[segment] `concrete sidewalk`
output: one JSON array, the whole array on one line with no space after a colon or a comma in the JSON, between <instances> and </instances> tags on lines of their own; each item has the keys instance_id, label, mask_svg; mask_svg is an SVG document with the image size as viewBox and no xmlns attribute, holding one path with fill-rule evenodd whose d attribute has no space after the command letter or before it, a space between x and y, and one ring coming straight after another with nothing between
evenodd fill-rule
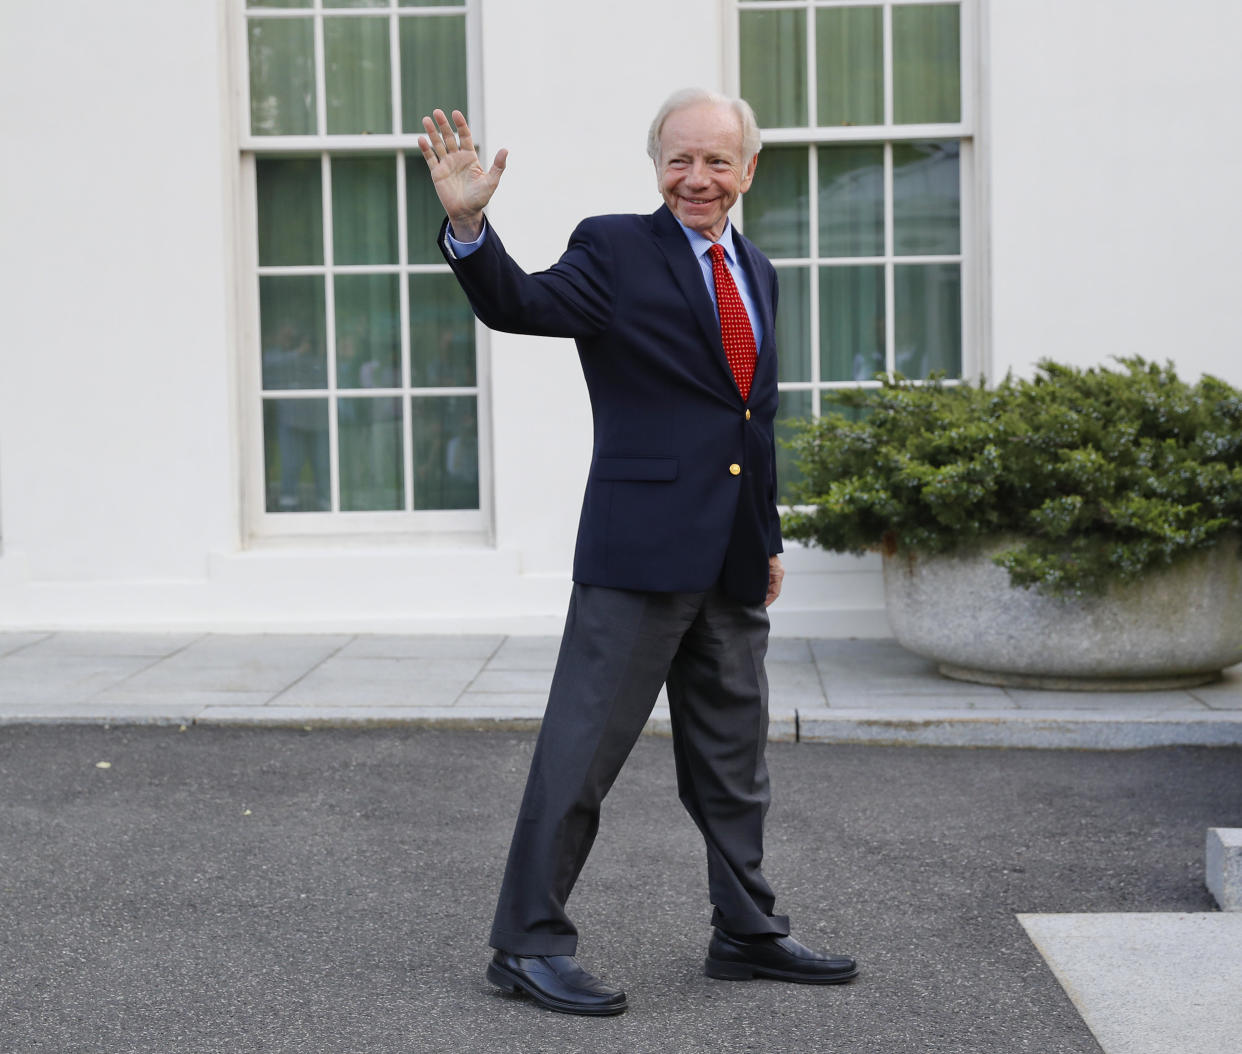
<instances>
[{"instance_id":1,"label":"concrete sidewalk","mask_svg":"<svg viewBox=\"0 0 1242 1054\"><path fill-rule=\"evenodd\" d=\"M535 727L542 714L558 648L556 637L474 636L126 634L0 632L0 723L46 722L301 727L408 725L452 728ZM1114 749L1172 745L1242 745L1242 666L1234 668L1218 683L1190 690L1128 693L1018 690L964 683L941 677L930 662L908 653L891 640L772 639L769 657L771 737L774 741ZM655 732L668 731L667 703L662 697L648 727Z\"/></svg>"}]
</instances>

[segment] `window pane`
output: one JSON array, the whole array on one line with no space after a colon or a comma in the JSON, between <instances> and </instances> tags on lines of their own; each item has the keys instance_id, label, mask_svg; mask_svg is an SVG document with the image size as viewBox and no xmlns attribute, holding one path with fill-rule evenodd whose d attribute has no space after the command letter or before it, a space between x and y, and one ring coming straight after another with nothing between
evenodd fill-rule
<instances>
[{"instance_id":1,"label":"window pane","mask_svg":"<svg viewBox=\"0 0 1242 1054\"><path fill-rule=\"evenodd\" d=\"M777 441L776 456L778 492L778 503L789 504L792 500L791 487L802 480L802 474L794 463L794 452L782 443L792 438L797 421L811 418L812 391L781 391L775 431Z\"/></svg>"},{"instance_id":2,"label":"window pane","mask_svg":"<svg viewBox=\"0 0 1242 1054\"><path fill-rule=\"evenodd\" d=\"M264 401L264 429L266 510L272 512L328 511L330 507L329 446L328 433L328 399L273 399Z\"/></svg>"},{"instance_id":3,"label":"window pane","mask_svg":"<svg viewBox=\"0 0 1242 1054\"><path fill-rule=\"evenodd\" d=\"M832 382L870 380L885 367L885 334L884 270L882 266L842 266L820 268L820 368L822 380Z\"/></svg>"},{"instance_id":4,"label":"window pane","mask_svg":"<svg viewBox=\"0 0 1242 1054\"><path fill-rule=\"evenodd\" d=\"M820 147L818 152L819 209L820 257L878 256L884 253L884 185L883 148L877 145Z\"/></svg>"},{"instance_id":5,"label":"window pane","mask_svg":"<svg viewBox=\"0 0 1242 1054\"><path fill-rule=\"evenodd\" d=\"M251 132L255 135L291 135L316 133L315 92L312 19L298 18L255 18L248 21L249 51Z\"/></svg>"},{"instance_id":6,"label":"window pane","mask_svg":"<svg viewBox=\"0 0 1242 1054\"><path fill-rule=\"evenodd\" d=\"M313 0L247 0L247 8L309 8L313 5Z\"/></svg>"},{"instance_id":7,"label":"window pane","mask_svg":"<svg viewBox=\"0 0 1242 1054\"><path fill-rule=\"evenodd\" d=\"M745 235L771 257L806 257L809 253L809 197L808 152L805 147L784 148L769 147L763 150L752 189L744 196Z\"/></svg>"},{"instance_id":8,"label":"window pane","mask_svg":"<svg viewBox=\"0 0 1242 1054\"><path fill-rule=\"evenodd\" d=\"M385 8L389 7L389 0L323 0L323 6L328 9L337 8Z\"/></svg>"},{"instance_id":9,"label":"window pane","mask_svg":"<svg viewBox=\"0 0 1242 1054\"><path fill-rule=\"evenodd\" d=\"M961 376L961 297L960 264L934 264L930 265L902 265L895 267L895 311L896 369L910 378L925 378L933 371L941 370L951 377Z\"/></svg>"},{"instance_id":10,"label":"window pane","mask_svg":"<svg viewBox=\"0 0 1242 1054\"><path fill-rule=\"evenodd\" d=\"M458 15L438 17L409 17L400 19L400 39L403 131L422 133L421 119L438 106L449 112L454 108L466 110L467 102L465 17Z\"/></svg>"},{"instance_id":11,"label":"window pane","mask_svg":"<svg viewBox=\"0 0 1242 1054\"><path fill-rule=\"evenodd\" d=\"M259 159L256 163L259 259L260 266L317 265L323 264L323 210L321 165L318 159Z\"/></svg>"},{"instance_id":12,"label":"window pane","mask_svg":"<svg viewBox=\"0 0 1242 1054\"><path fill-rule=\"evenodd\" d=\"M328 18L324 19L325 85L328 134L392 133L389 41L389 23L387 18L352 18Z\"/></svg>"},{"instance_id":13,"label":"window pane","mask_svg":"<svg viewBox=\"0 0 1242 1054\"><path fill-rule=\"evenodd\" d=\"M400 316L398 276L390 274L370 275L336 275L334 282L335 302L337 386L341 388L388 388L400 386Z\"/></svg>"},{"instance_id":14,"label":"window pane","mask_svg":"<svg viewBox=\"0 0 1242 1054\"><path fill-rule=\"evenodd\" d=\"M806 12L790 11L741 11L740 16L740 71L742 95L753 106L761 127L803 127L807 125Z\"/></svg>"},{"instance_id":15,"label":"window pane","mask_svg":"<svg viewBox=\"0 0 1242 1054\"><path fill-rule=\"evenodd\" d=\"M405 168L406 175L408 260L411 264L443 263L444 259L436 243L436 239L445 214L436 194L429 173L421 155L416 152L406 153Z\"/></svg>"},{"instance_id":16,"label":"window pane","mask_svg":"<svg viewBox=\"0 0 1242 1054\"><path fill-rule=\"evenodd\" d=\"M819 126L883 124L883 62L881 9L877 7L848 7L816 10L817 98L817 122Z\"/></svg>"},{"instance_id":17,"label":"window pane","mask_svg":"<svg viewBox=\"0 0 1242 1054\"><path fill-rule=\"evenodd\" d=\"M322 389L327 387L324 278L318 275L264 276L259 278L260 300L260 324L262 348L262 381L264 390Z\"/></svg>"},{"instance_id":18,"label":"window pane","mask_svg":"<svg viewBox=\"0 0 1242 1054\"><path fill-rule=\"evenodd\" d=\"M467 0L399 0L399 7L436 7L451 6L461 7L465 6Z\"/></svg>"},{"instance_id":19,"label":"window pane","mask_svg":"<svg viewBox=\"0 0 1242 1054\"><path fill-rule=\"evenodd\" d=\"M805 267L793 268L778 269L780 295L775 329L778 354L779 381L811 381L810 294L810 269Z\"/></svg>"},{"instance_id":20,"label":"window pane","mask_svg":"<svg viewBox=\"0 0 1242 1054\"><path fill-rule=\"evenodd\" d=\"M478 509L478 441L476 399L473 395L448 397L414 397L411 401L415 464L414 509Z\"/></svg>"},{"instance_id":21,"label":"window pane","mask_svg":"<svg viewBox=\"0 0 1242 1054\"><path fill-rule=\"evenodd\" d=\"M893 144L894 248L896 255L954 254L960 252L960 190L959 163L960 145L957 141Z\"/></svg>"},{"instance_id":22,"label":"window pane","mask_svg":"<svg viewBox=\"0 0 1242 1054\"><path fill-rule=\"evenodd\" d=\"M342 511L401 510L404 506L401 399L397 397L343 398L339 401L338 434L340 465L340 507Z\"/></svg>"},{"instance_id":23,"label":"window pane","mask_svg":"<svg viewBox=\"0 0 1242 1054\"><path fill-rule=\"evenodd\" d=\"M893 12L894 122L900 124L960 121L961 116L960 87L960 13L958 4L895 6Z\"/></svg>"},{"instance_id":24,"label":"window pane","mask_svg":"<svg viewBox=\"0 0 1242 1054\"><path fill-rule=\"evenodd\" d=\"M367 157L334 158L332 162L332 185L334 260L337 265L390 264L397 262L397 211L395 158L386 157Z\"/></svg>"},{"instance_id":25,"label":"window pane","mask_svg":"<svg viewBox=\"0 0 1242 1054\"><path fill-rule=\"evenodd\" d=\"M409 277L411 381L413 387L473 387L476 383L475 328L473 313L454 276L450 274L420 274Z\"/></svg>"}]
</instances>

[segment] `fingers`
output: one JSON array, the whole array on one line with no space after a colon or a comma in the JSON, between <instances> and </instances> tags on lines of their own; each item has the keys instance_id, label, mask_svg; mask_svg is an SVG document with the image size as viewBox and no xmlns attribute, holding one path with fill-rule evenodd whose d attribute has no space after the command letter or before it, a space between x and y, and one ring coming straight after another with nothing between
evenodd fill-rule
<instances>
[{"instance_id":1,"label":"fingers","mask_svg":"<svg viewBox=\"0 0 1242 1054\"><path fill-rule=\"evenodd\" d=\"M475 153L476 149L471 131L463 113L456 109L452 111L452 123L442 109L436 108L431 115L422 117L421 122L425 135L418 137L417 143L429 168L434 168L439 161L456 152ZM508 153L507 149L501 149L496 156L487 176L494 185L498 181L506 166Z\"/></svg>"},{"instance_id":2,"label":"fingers","mask_svg":"<svg viewBox=\"0 0 1242 1054\"><path fill-rule=\"evenodd\" d=\"M471 133L465 118L461 111L455 109L452 113L453 122L456 126L458 139L460 143L460 148L465 151L474 151L474 147Z\"/></svg>"},{"instance_id":3,"label":"fingers","mask_svg":"<svg viewBox=\"0 0 1242 1054\"><path fill-rule=\"evenodd\" d=\"M769 606L780 596L784 570L782 564L778 556L771 556L769 562L769 581L767 593L764 603L765 608Z\"/></svg>"},{"instance_id":4,"label":"fingers","mask_svg":"<svg viewBox=\"0 0 1242 1054\"><path fill-rule=\"evenodd\" d=\"M428 163L432 163L434 158L444 158L448 153L457 150L457 140L443 111L437 108L431 116L422 116L421 123L426 135L418 137L418 145Z\"/></svg>"},{"instance_id":5,"label":"fingers","mask_svg":"<svg viewBox=\"0 0 1242 1054\"><path fill-rule=\"evenodd\" d=\"M417 142L424 158L429 168L435 166L439 158L428 136L419 136ZM430 119L424 118L425 123Z\"/></svg>"},{"instance_id":6,"label":"fingers","mask_svg":"<svg viewBox=\"0 0 1242 1054\"><path fill-rule=\"evenodd\" d=\"M436 108L430 117L424 116L421 120L428 145L435 155L441 157L458 150L470 151L474 149L471 132L464 116L459 110L453 110L453 124L442 109ZM419 137L419 144L422 149L424 137Z\"/></svg>"}]
</instances>

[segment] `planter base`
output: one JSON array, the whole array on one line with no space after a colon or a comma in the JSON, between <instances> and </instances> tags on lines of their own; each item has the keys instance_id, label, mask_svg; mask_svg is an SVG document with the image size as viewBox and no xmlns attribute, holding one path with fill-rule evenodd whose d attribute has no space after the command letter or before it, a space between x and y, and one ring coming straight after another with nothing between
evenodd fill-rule
<instances>
[{"instance_id":1,"label":"planter base","mask_svg":"<svg viewBox=\"0 0 1242 1054\"><path fill-rule=\"evenodd\" d=\"M886 609L896 640L907 649L934 661L945 676L994 685L1057 690L1149 691L1192 687L1217 680L1222 670L1242 661L1242 563L1237 536L1227 535L1215 546L1098 597L1056 598L1010 586L1007 572L990 561L1004 540L954 555L886 554L884 560Z\"/></svg>"},{"instance_id":2,"label":"planter base","mask_svg":"<svg viewBox=\"0 0 1242 1054\"><path fill-rule=\"evenodd\" d=\"M957 680L1004 687L1064 691L1125 692L1174 690L1191 688L1215 682L1220 679L1220 672L1195 673L1175 676L1107 677L1047 676L1000 672L960 666L948 663L938 663L938 670L942 675Z\"/></svg>"}]
</instances>

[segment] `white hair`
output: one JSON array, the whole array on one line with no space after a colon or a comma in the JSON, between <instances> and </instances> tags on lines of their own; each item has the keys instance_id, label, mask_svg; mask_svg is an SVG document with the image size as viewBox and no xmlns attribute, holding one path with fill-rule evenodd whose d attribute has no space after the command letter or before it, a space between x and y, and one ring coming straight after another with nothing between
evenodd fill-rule
<instances>
[{"instance_id":1,"label":"white hair","mask_svg":"<svg viewBox=\"0 0 1242 1054\"><path fill-rule=\"evenodd\" d=\"M743 162L747 162L759 153L762 144L757 120L752 107L743 99L729 97L719 93L697 88L686 88L673 93L662 104L649 128L647 143L647 153L652 160L658 162L663 128L666 121L673 113L695 105L706 103L730 108L737 116L741 125Z\"/></svg>"}]
</instances>

